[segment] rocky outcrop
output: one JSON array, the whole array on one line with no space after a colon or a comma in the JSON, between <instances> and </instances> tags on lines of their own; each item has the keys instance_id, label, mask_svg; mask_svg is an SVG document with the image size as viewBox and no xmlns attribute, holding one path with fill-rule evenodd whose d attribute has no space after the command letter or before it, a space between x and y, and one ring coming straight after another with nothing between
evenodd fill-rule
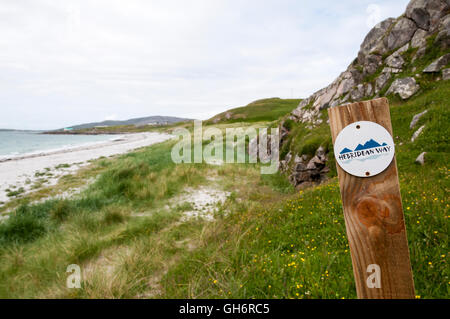
<instances>
[{"instance_id":1,"label":"rocky outcrop","mask_svg":"<svg viewBox=\"0 0 450 319\"><path fill-rule=\"evenodd\" d=\"M341 75L328 86L316 92L306 99L302 101L292 113L298 122L309 122L312 126L322 123L319 110L347 103L375 97L388 88L388 84L393 83L389 88L388 93L398 94L406 99L419 90L419 84L412 78L401 78L401 73L412 68L410 64L426 55L429 37L435 36L433 45L445 49L450 47L450 0L412 0L408 5L405 14L397 19L389 18L379 23L367 34L362 43L357 57ZM445 67L445 59L442 59L437 67L430 68L425 72L438 72ZM407 55L411 48L417 52L412 57ZM378 76L372 76L378 72ZM416 70L420 73L423 70ZM428 71L438 69L438 71Z\"/></svg>"},{"instance_id":2,"label":"rocky outcrop","mask_svg":"<svg viewBox=\"0 0 450 319\"><path fill-rule=\"evenodd\" d=\"M419 89L420 88L415 79L411 77L407 77L407 78L396 79L392 84L388 90L386 94L388 95L391 94L397 94L403 99L407 99L409 98L416 93Z\"/></svg>"},{"instance_id":3,"label":"rocky outcrop","mask_svg":"<svg viewBox=\"0 0 450 319\"><path fill-rule=\"evenodd\" d=\"M447 0L413 0L408 4L405 15L410 19L415 22L418 27L424 30L435 30L440 19L448 9L450 6L450 2Z\"/></svg>"},{"instance_id":4,"label":"rocky outcrop","mask_svg":"<svg viewBox=\"0 0 450 319\"><path fill-rule=\"evenodd\" d=\"M360 48L360 53L362 56L366 56L374 52L382 53L383 49L381 46L380 40L386 33L396 21L394 18L389 18L377 24L366 36Z\"/></svg>"},{"instance_id":5,"label":"rocky outcrop","mask_svg":"<svg viewBox=\"0 0 450 319\"><path fill-rule=\"evenodd\" d=\"M447 66L450 53L446 54L450 45L450 0L411 0L404 14L397 19L391 18L384 20L373 27L364 39L356 58L330 85L316 92L302 101L292 113L292 117L294 121L306 123L308 128L312 128L326 120L321 118L322 110L339 105L391 94L398 95L405 100L417 93L420 89L421 73L437 73L442 71L443 80L449 79L450 75ZM297 187L303 187L323 181L327 175L327 157L323 148L318 150L313 157L302 154L289 153L281 163L282 170L289 173L291 182ZM427 54L436 52L436 50L442 51L443 56L424 69L423 65ZM426 127L422 126L412 135L411 142L415 141ZM410 127L414 128L426 111L415 116ZM439 78L433 75L425 77L423 81Z\"/></svg>"},{"instance_id":6,"label":"rocky outcrop","mask_svg":"<svg viewBox=\"0 0 450 319\"><path fill-rule=\"evenodd\" d=\"M327 155L325 150L323 147L319 147L316 152L314 156L309 159L307 155L295 156L294 162L291 173L289 177L292 184L297 188L301 188L310 186L321 182L327 179L327 173L329 172L329 168L326 166L327 160Z\"/></svg>"},{"instance_id":7,"label":"rocky outcrop","mask_svg":"<svg viewBox=\"0 0 450 319\"><path fill-rule=\"evenodd\" d=\"M450 64L450 53L443 56L442 56L433 62L422 71L425 73L431 73L440 72L449 62Z\"/></svg>"},{"instance_id":8,"label":"rocky outcrop","mask_svg":"<svg viewBox=\"0 0 450 319\"><path fill-rule=\"evenodd\" d=\"M386 65L392 68L401 69L403 66L405 62L405 61L402 56L397 50L396 52L395 52L385 60Z\"/></svg>"},{"instance_id":9,"label":"rocky outcrop","mask_svg":"<svg viewBox=\"0 0 450 319\"><path fill-rule=\"evenodd\" d=\"M418 29L415 33L411 41L411 47L413 48L417 48L424 47L426 44L426 38L428 34L428 32L424 30L420 29Z\"/></svg>"},{"instance_id":10,"label":"rocky outcrop","mask_svg":"<svg viewBox=\"0 0 450 319\"><path fill-rule=\"evenodd\" d=\"M404 45L410 41L418 28L416 24L410 19L406 18L401 18L395 25L386 37L385 36L384 44L388 52L389 51L394 50Z\"/></svg>"}]
</instances>

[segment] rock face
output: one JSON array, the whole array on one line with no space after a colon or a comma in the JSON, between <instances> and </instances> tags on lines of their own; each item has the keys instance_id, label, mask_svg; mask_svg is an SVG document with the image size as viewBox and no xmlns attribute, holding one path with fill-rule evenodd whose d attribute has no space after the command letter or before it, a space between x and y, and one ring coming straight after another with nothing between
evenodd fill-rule
<instances>
[{"instance_id":1,"label":"rock face","mask_svg":"<svg viewBox=\"0 0 450 319\"><path fill-rule=\"evenodd\" d=\"M450 4L448 0L413 0L408 4L405 15L416 23L419 28L426 30L432 30L436 28L436 24L445 12L449 8Z\"/></svg>"},{"instance_id":2,"label":"rock face","mask_svg":"<svg viewBox=\"0 0 450 319\"><path fill-rule=\"evenodd\" d=\"M375 93L378 94L380 90L382 90L386 85L391 77L391 72L384 72L376 79L375 88Z\"/></svg>"},{"instance_id":3,"label":"rock face","mask_svg":"<svg viewBox=\"0 0 450 319\"><path fill-rule=\"evenodd\" d=\"M385 39L384 42L387 51L391 51L404 45L409 42L412 38L417 29L417 25L414 22L407 18L401 18L395 25Z\"/></svg>"},{"instance_id":4,"label":"rock face","mask_svg":"<svg viewBox=\"0 0 450 319\"><path fill-rule=\"evenodd\" d=\"M302 101L292 113L292 117L294 121L305 123L307 128L311 128L322 123L324 119L321 119L322 110L347 103L378 97L382 95L397 94L403 99L408 99L420 90L420 86L416 79L420 79L422 71L426 73L437 73L442 71L442 78L445 80L450 78L449 69L445 69L450 61L450 53L443 56L424 69L421 59L431 52L437 49L447 54L450 44L450 0L411 0L406 9L406 13L396 19L390 18L378 23L365 37L356 58L333 82L326 87L321 89ZM302 187L323 181L326 177L328 170L326 165L327 157L323 149L318 149L316 153L312 158L302 154L290 154L280 163L285 172L289 172L291 182L297 187ZM412 130L426 111L415 116L411 124ZM412 141L416 139L426 127L422 126L413 134Z\"/></svg>"},{"instance_id":5,"label":"rock face","mask_svg":"<svg viewBox=\"0 0 450 319\"><path fill-rule=\"evenodd\" d=\"M426 7L428 0L420 0L418 1L411 1L408 6L406 11L406 15L407 17L415 22L419 28L426 30L429 30L430 24L430 14L426 9Z\"/></svg>"},{"instance_id":6,"label":"rock face","mask_svg":"<svg viewBox=\"0 0 450 319\"><path fill-rule=\"evenodd\" d=\"M433 62L427 67L422 71L425 73L433 73L441 71L449 62L450 64L450 53L439 58L435 61Z\"/></svg>"},{"instance_id":7,"label":"rock face","mask_svg":"<svg viewBox=\"0 0 450 319\"><path fill-rule=\"evenodd\" d=\"M403 58L399 52L397 51L394 53L385 60L385 63L390 67L400 69L402 68L405 62Z\"/></svg>"},{"instance_id":8,"label":"rock face","mask_svg":"<svg viewBox=\"0 0 450 319\"><path fill-rule=\"evenodd\" d=\"M292 170L289 178L291 182L295 187L300 188L310 186L315 183L319 183L327 179L327 173L329 172L329 168L326 166L327 158L328 160L324 147L319 147L316 152L315 156L308 160L308 155L296 156Z\"/></svg>"},{"instance_id":9,"label":"rock face","mask_svg":"<svg viewBox=\"0 0 450 319\"><path fill-rule=\"evenodd\" d=\"M424 47L426 44L426 37L428 34L428 32L424 30L420 29L418 29L415 33L411 41L411 47L416 48Z\"/></svg>"},{"instance_id":10,"label":"rock face","mask_svg":"<svg viewBox=\"0 0 450 319\"><path fill-rule=\"evenodd\" d=\"M383 36L395 22L395 18L389 18L377 24L367 35L361 45L361 49L360 53L365 56L371 53L380 48L380 40Z\"/></svg>"},{"instance_id":11,"label":"rock face","mask_svg":"<svg viewBox=\"0 0 450 319\"><path fill-rule=\"evenodd\" d=\"M415 79L411 77L407 77L407 78L398 79L394 81L388 90L386 94L388 95L391 94L398 94L403 99L407 99L416 93L419 89L420 88Z\"/></svg>"},{"instance_id":12,"label":"rock face","mask_svg":"<svg viewBox=\"0 0 450 319\"><path fill-rule=\"evenodd\" d=\"M367 34L362 43L356 59L330 85L316 92L306 99L302 101L292 113L296 120L300 122L306 122L313 126L322 123L319 110L355 101L377 97L391 82L395 83L390 93L398 94L406 100L420 88L413 78L404 78L397 82L396 80L403 71L410 68L410 64L426 54L430 37L435 36L433 45L445 49L450 47L450 0L413 0L408 4L405 14L397 19L389 18L379 23ZM427 68L426 72L438 72L445 67L447 57L444 56L441 61ZM411 57L406 55L410 48L415 49L416 53ZM422 70L412 71L421 73ZM376 77L371 76L379 72Z\"/></svg>"}]
</instances>

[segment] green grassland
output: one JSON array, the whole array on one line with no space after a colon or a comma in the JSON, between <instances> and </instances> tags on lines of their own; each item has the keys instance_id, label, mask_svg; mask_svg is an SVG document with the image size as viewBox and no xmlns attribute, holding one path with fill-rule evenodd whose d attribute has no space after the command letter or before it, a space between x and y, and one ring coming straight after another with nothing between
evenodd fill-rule
<instances>
[{"instance_id":1,"label":"green grassland","mask_svg":"<svg viewBox=\"0 0 450 319\"><path fill-rule=\"evenodd\" d=\"M356 294L349 250L335 169L331 171L329 180L318 187L297 191L288 183L285 174L260 175L260 164L230 164L218 165L196 164L173 164L169 154L175 142L169 141L124 155L96 160L76 175L63 178L58 185L15 200L1 209L0 213L12 212L9 219L0 223L0 298L355 298ZM450 298L450 285L448 240L449 202L449 119L450 81L432 82L427 88L405 103L391 96L391 112L403 203L417 298ZM229 192L227 200L219 206L212 221L197 218L182 220L183 213L191 209L190 205L177 204L177 198L187 187L195 189L202 186L213 187ZM325 122L313 130L292 122L290 136L283 152L291 150L302 153L310 153L323 144L332 152L329 128ZM97 179L79 196L63 200L36 201L82 183L93 176ZM264 119L262 113L246 119L248 125L277 124L298 102L283 106L283 112L274 111ZM83 272L82 289L66 289L66 267L71 264L79 264ZM416 126L426 125L425 130L414 143L409 142L413 133L409 126L412 116L426 109L427 113ZM425 166L413 162L422 151L427 151ZM218 126L224 129L226 121Z\"/></svg>"},{"instance_id":2,"label":"green grassland","mask_svg":"<svg viewBox=\"0 0 450 319\"><path fill-rule=\"evenodd\" d=\"M246 106L235 108L219 114L215 116L206 122L207 124L226 123L246 122L249 123L265 121L274 121L287 114L297 107L301 100L299 99L290 99L271 98L254 101Z\"/></svg>"}]
</instances>

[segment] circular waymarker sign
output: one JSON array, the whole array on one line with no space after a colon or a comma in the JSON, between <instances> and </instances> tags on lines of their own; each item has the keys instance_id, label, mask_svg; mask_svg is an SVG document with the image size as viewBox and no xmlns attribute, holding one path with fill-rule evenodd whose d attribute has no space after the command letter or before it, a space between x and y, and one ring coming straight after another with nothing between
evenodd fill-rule
<instances>
[{"instance_id":1,"label":"circular waymarker sign","mask_svg":"<svg viewBox=\"0 0 450 319\"><path fill-rule=\"evenodd\" d=\"M352 175L360 177L372 177L384 171L389 166L393 159L395 150L394 142L390 133L382 126L376 123L368 121L359 121L346 126L338 135L335 141L334 150L336 161L343 170Z\"/></svg>"}]
</instances>

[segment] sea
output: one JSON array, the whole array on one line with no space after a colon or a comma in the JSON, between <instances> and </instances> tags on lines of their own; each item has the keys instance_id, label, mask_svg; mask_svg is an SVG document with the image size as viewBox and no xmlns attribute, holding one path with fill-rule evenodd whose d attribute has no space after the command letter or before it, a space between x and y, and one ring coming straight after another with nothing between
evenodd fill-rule
<instances>
[{"instance_id":1,"label":"sea","mask_svg":"<svg viewBox=\"0 0 450 319\"><path fill-rule=\"evenodd\" d=\"M19 157L36 154L44 152L51 152L74 148L75 147L88 146L94 144L116 139L120 137L116 135L58 135L42 134L42 132L34 131L0 131L0 161L9 158Z\"/></svg>"}]
</instances>

